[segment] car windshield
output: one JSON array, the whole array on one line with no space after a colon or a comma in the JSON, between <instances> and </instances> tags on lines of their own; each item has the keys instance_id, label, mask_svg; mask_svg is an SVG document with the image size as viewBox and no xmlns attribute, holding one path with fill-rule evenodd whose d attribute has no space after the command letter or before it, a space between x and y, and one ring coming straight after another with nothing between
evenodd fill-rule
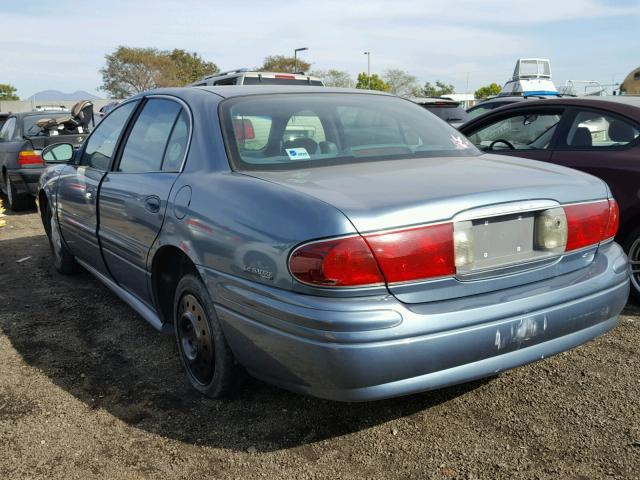
<instances>
[{"instance_id":1,"label":"car windshield","mask_svg":"<svg viewBox=\"0 0 640 480\"><path fill-rule=\"evenodd\" d=\"M453 156L473 156L481 154L463 135L416 104L396 97L380 95L336 93L298 94L292 93L248 96L229 99L223 102L221 108L223 129L232 164L235 169L271 170L301 168L364 161Z\"/></svg>"},{"instance_id":2,"label":"car windshield","mask_svg":"<svg viewBox=\"0 0 640 480\"><path fill-rule=\"evenodd\" d=\"M31 136L39 134L43 130L35 124L37 121L43 119L54 119L71 116L69 113L59 113L55 114L49 113L44 113L37 115L29 115L24 117L23 124L23 130L27 136Z\"/></svg>"}]
</instances>

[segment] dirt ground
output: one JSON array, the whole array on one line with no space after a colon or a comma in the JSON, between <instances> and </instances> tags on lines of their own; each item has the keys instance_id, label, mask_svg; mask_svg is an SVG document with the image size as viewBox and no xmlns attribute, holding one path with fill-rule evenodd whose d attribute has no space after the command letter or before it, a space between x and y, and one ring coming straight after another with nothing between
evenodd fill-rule
<instances>
[{"instance_id":1,"label":"dirt ground","mask_svg":"<svg viewBox=\"0 0 640 480\"><path fill-rule=\"evenodd\" d=\"M197 478L244 479L263 478L310 479L321 478L458 479L560 479L640 478L640 306L628 305L618 328L595 341L567 353L478 382L414 396L366 404L341 404L296 395L248 378L233 398L215 401L193 392L181 369L172 337L158 333L87 273L64 278L50 266L48 245L36 213L6 216L7 226L0 229L0 479L122 479Z\"/></svg>"}]
</instances>

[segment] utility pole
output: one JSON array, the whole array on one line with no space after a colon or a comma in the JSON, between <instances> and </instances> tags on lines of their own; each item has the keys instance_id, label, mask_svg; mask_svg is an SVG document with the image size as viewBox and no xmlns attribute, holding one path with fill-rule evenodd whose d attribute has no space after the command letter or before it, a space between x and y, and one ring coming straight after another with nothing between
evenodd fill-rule
<instances>
[{"instance_id":1,"label":"utility pole","mask_svg":"<svg viewBox=\"0 0 640 480\"><path fill-rule=\"evenodd\" d=\"M365 51L364 54L367 55L367 69L368 85L368 89L371 89L371 82L370 63L370 56L371 52L369 51Z\"/></svg>"},{"instance_id":2,"label":"utility pole","mask_svg":"<svg viewBox=\"0 0 640 480\"><path fill-rule=\"evenodd\" d=\"M297 65L297 53L300 51L305 51L309 49L307 47L303 47L301 48L294 49L294 71L296 74L298 70Z\"/></svg>"}]
</instances>

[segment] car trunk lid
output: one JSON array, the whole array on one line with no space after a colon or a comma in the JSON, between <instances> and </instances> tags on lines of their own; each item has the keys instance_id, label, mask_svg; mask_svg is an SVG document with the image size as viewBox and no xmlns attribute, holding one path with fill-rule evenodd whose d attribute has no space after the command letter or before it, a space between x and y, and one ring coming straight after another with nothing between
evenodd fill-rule
<instances>
[{"instance_id":1,"label":"car trunk lid","mask_svg":"<svg viewBox=\"0 0 640 480\"><path fill-rule=\"evenodd\" d=\"M559 205L605 199L608 193L605 184L598 178L551 164L516 158L493 155L483 155L475 158L430 158L371 162L273 172L251 172L254 176L283 185L319 199L342 211L361 234L391 230L442 222L453 222L456 227L465 223L483 231L478 233L476 270L459 270L454 278L412 282L408 285L389 285L390 291L400 299L411 303L445 298L478 292L478 284L491 277L509 274L514 283L524 283L555 275L562 271L553 258L532 258L533 223L536 213ZM574 269L586 265L586 261L570 263ZM526 274L533 268L537 271L534 275Z\"/></svg>"}]
</instances>

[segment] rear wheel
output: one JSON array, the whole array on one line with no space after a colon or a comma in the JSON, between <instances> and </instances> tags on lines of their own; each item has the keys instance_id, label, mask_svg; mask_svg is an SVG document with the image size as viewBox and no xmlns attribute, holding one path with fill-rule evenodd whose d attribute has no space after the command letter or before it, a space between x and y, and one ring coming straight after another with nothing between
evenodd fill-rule
<instances>
[{"instance_id":1,"label":"rear wheel","mask_svg":"<svg viewBox=\"0 0 640 480\"><path fill-rule=\"evenodd\" d=\"M202 393L208 396L216 398L228 394L233 388L233 382L236 377L236 367L233 355L226 341L208 292L199 278L192 274L188 274L181 279L177 287L174 303L174 327L177 344L181 360L191 384Z\"/></svg>"},{"instance_id":2,"label":"rear wheel","mask_svg":"<svg viewBox=\"0 0 640 480\"><path fill-rule=\"evenodd\" d=\"M638 302L640 302L640 228L638 228L627 237L624 243L623 247L629 258L631 269L631 296Z\"/></svg>"},{"instance_id":3,"label":"rear wheel","mask_svg":"<svg viewBox=\"0 0 640 480\"><path fill-rule=\"evenodd\" d=\"M10 178L7 174L5 177L5 181L8 203L9 208L14 211L19 211L24 210L28 208L32 205L32 200L30 196L25 194L18 194L15 190L15 188Z\"/></svg>"},{"instance_id":4,"label":"rear wheel","mask_svg":"<svg viewBox=\"0 0 640 480\"><path fill-rule=\"evenodd\" d=\"M80 267L75 258L69 251L63 241L60 232L55 216L51 210L49 203L47 201L45 209L45 220L46 231L53 257L54 266L59 273L66 274L71 274L79 271Z\"/></svg>"}]
</instances>

